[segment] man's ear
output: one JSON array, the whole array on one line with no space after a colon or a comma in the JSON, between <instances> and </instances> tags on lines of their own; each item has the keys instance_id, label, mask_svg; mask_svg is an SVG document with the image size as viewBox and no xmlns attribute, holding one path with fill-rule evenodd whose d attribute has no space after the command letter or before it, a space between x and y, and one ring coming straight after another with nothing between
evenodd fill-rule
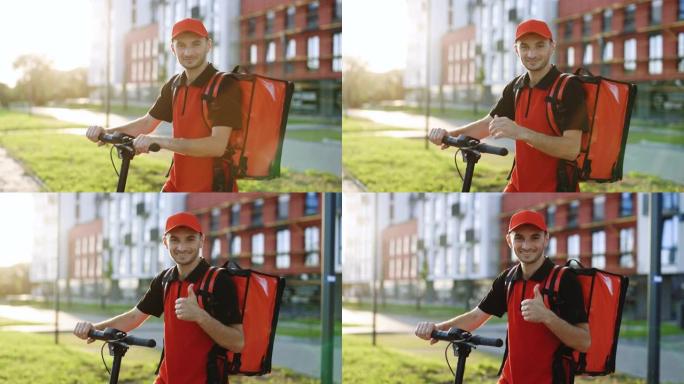
<instances>
[{"instance_id":1,"label":"man's ear","mask_svg":"<svg viewBox=\"0 0 684 384\"><path fill-rule=\"evenodd\" d=\"M168 246L167 235L163 235L162 240L162 242L167 249L168 249Z\"/></svg>"},{"instance_id":2,"label":"man's ear","mask_svg":"<svg viewBox=\"0 0 684 384\"><path fill-rule=\"evenodd\" d=\"M516 41L513 46L514 48L514 50L517 56L520 57L520 55L518 49L518 44Z\"/></svg>"},{"instance_id":3,"label":"man's ear","mask_svg":"<svg viewBox=\"0 0 684 384\"><path fill-rule=\"evenodd\" d=\"M202 248L204 243L205 237L205 236L202 232L200 235L200 243L199 248Z\"/></svg>"},{"instance_id":4,"label":"man's ear","mask_svg":"<svg viewBox=\"0 0 684 384\"><path fill-rule=\"evenodd\" d=\"M511 237L511 233L507 233L505 237L508 247L512 249L512 245L510 235Z\"/></svg>"}]
</instances>

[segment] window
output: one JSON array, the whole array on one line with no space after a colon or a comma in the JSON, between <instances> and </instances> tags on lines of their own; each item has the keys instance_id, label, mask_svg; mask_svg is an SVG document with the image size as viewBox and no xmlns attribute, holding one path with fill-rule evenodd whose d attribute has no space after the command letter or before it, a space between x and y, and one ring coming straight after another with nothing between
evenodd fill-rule
<instances>
[{"instance_id":1,"label":"window","mask_svg":"<svg viewBox=\"0 0 684 384\"><path fill-rule=\"evenodd\" d=\"M684 32L680 32L678 35L678 65L677 67L679 72L684 72Z\"/></svg>"},{"instance_id":2,"label":"window","mask_svg":"<svg viewBox=\"0 0 684 384\"><path fill-rule=\"evenodd\" d=\"M568 47L567 50L567 63L568 67L573 67L574 65L574 55L575 55L574 51L574 47Z\"/></svg>"},{"instance_id":3,"label":"window","mask_svg":"<svg viewBox=\"0 0 684 384\"><path fill-rule=\"evenodd\" d=\"M295 21L296 7L293 5L289 6L288 7L286 13L286 18L285 25L286 29L290 29L295 27Z\"/></svg>"},{"instance_id":4,"label":"window","mask_svg":"<svg viewBox=\"0 0 684 384\"><path fill-rule=\"evenodd\" d=\"M266 18L265 33L270 35L273 31L274 24L275 18L275 11L271 10L270 10L266 12Z\"/></svg>"},{"instance_id":5,"label":"window","mask_svg":"<svg viewBox=\"0 0 684 384\"><path fill-rule=\"evenodd\" d=\"M221 242L219 237L213 239L211 251L211 260L217 260L221 255Z\"/></svg>"},{"instance_id":6,"label":"window","mask_svg":"<svg viewBox=\"0 0 684 384\"><path fill-rule=\"evenodd\" d=\"M679 195L675 193L662 193L662 212L666 214L677 214L679 209L679 198L678 200Z\"/></svg>"},{"instance_id":7,"label":"window","mask_svg":"<svg viewBox=\"0 0 684 384\"><path fill-rule=\"evenodd\" d=\"M333 51L332 70L335 72L342 72L342 63L341 40L341 33L334 33L333 36Z\"/></svg>"},{"instance_id":8,"label":"window","mask_svg":"<svg viewBox=\"0 0 684 384\"><path fill-rule=\"evenodd\" d=\"M264 265L264 236L263 232L258 234L252 235L252 247L251 254L252 252L251 260L253 265Z\"/></svg>"},{"instance_id":9,"label":"window","mask_svg":"<svg viewBox=\"0 0 684 384\"><path fill-rule=\"evenodd\" d=\"M318 213L318 194L314 192L308 192L307 194L306 192L305 200L304 215L314 215Z\"/></svg>"},{"instance_id":10,"label":"window","mask_svg":"<svg viewBox=\"0 0 684 384\"><path fill-rule=\"evenodd\" d=\"M684 20L684 0L679 0L678 3L679 3L678 12L678 20Z\"/></svg>"},{"instance_id":11,"label":"window","mask_svg":"<svg viewBox=\"0 0 684 384\"><path fill-rule=\"evenodd\" d=\"M316 28L318 25L318 13L319 5L318 1L310 2L307 6L307 16L306 14L307 27L312 28Z\"/></svg>"},{"instance_id":12,"label":"window","mask_svg":"<svg viewBox=\"0 0 684 384\"><path fill-rule=\"evenodd\" d=\"M612 31L612 23L613 13L612 9L605 9L603 13L603 32L608 32Z\"/></svg>"},{"instance_id":13,"label":"window","mask_svg":"<svg viewBox=\"0 0 684 384\"><path fill-rule=\"evenodd\" d=\"M636 39L632 38L632 39L625 40L624 45L624 67L625 71L632 71L636 70L636 60L637 44Z\"/></svg>"},{"instance_id":14,"label":"window","mask_svg":"<svg viewBox=\"0 0 684 384\"><path fill-rule=\"evenodd\" d=\"M305 229L305 266L319 266L319 227L309 227Z\"/></svg>"},{"instance_id":15,"label":"window","mask_svg":"<svg viewBox=\"0 0 684 384\"><path fill-rule=\"evenodd\" d=\"M238 235L233 235L231 239L231 255L232 257L236 257L240 255L242 251L241 248L241 237Z\"/></svg>"},{"instance_id":16,"label":"window","mask_svg":"<svg viewBox=\"0 0 684 384\"><path fill-rule=\"evenodd\" d=\"M569 236L567 240L567 249L568 259L575 258L575 259L579 259L580 255L580 238L579 234L575 234L570 236Z\"/></svg>"},{"instance_id":17,"label":"window","mask_svg":"<svg viewBox=\"0 0 684 384\"><path fill-rule=\"evenodd\" d=\"M278 231L276 239L277 241L276 248L277 246L276 264L276 268L290 268L290 231L286 229Z\"/></svg>"},{"instance_id":18,"label":"window","mask_svg":"<svg viewBox=\"0 0 684 384\"><path fill-rule=\"evenodd\" d=\"M631 193L622 193L621 195L620 206L620 216L622 217L629 216L633 215L633 202Z\"/></svg>"},{"instance_id":19,"label":"window","mask_svg":"<svg viewBox=\"0 0 684 384\"><path fill-rule=\"evenodd\" d=\"M655 25L663 23L662 22L662 7L663 3L662 0L652 0L651 5L651 15L650 19L651 25Z\"/></svg>"},{"instance_id":20,"label":"window","mask_svg":"<svg viewBox=\"0 0 684 384\"><path fill-rule=\"evenodd\" d=\"M315 70L319 68L319 36L308 37L307 44L307 68L311 70Z\"/></svg>"},{"instance_id":21,"label":"window","mask_svg":"<svg viewBox=\"0 0 684 384\"><path fill-rule=\"evenodd\" d=\"M602 60L605 62L611 61L613 58L613 42L608 41L610 42L605 42L603 48Z\"/></svg>"},{"instance_id":22,"label":"window","mask_svg":"<svg viewBox=\"0 0 684 384\"><path fill-rule=\"evenodd\" d=\"M636 4L628 4L624 9L624 30L627 31L634 31L635 29L635 20L636 8Z\"/></svg>"},{"instance_id":23,"label":"window","mask_svg":"<svg viewBox=\"0 0 684 384\"><path fill-rule=\"evenodd\" d=\"M620 230L620 257L619 261L620 267L625 268L634 268L634 228L626 228Z\"/></svg>"},{"instance_id":24,"label":"window","mask_svg":"<svg viewBox=\"0 0 684 384\"><path fill-rule=\"evenodd\" d=\"M342 0L335 0L333 10L333 20L338 21L342 19Z\"/></svg>"},{"instance_id":25,"label":"window","mask_svg":"<svg viewBox=\"0 0 684 384\"><path fill-rule=\"evenodd\" d=\"M294 39L290 39L287 41L286 54L286 59L290 60L295 58L296 56L296 40Z\"/></svg>"},{"instance_id":26,"label":"window","mask_svg":"<svg viewBox=\"0 0 684 384\"><path fill-rule=\"evenodd\" d=\"M267 48L265 60L268 63L272 63L275 61L276 55L276 46L275 42L272 41L268 43Z\"/></svg>"},{"instance_id":27,"label":"window","mask_svg":"<svg viewBox=\"0 0 684 384\"><path fill-rule=\"evenodd\" d=\"M604 269L606 265L606 246L605 231L597 231L592 233L592 267L597 268Z\"/></svg>"},{"instance_id":28,"label":"window","mask_svg":"<svg viewBox=\"0 0 684 384\"><path fill-rule=\"evenodd\" d=\"M247 22L247 35L250 37L254 36L256 31L256 19L254 18L249 18Z\"/></svg>"},{"instance_id":29,"label":"window","mask_svg":"<svg viewBox=\"0 0 684 384\"><path fill-rule=\"evenodd\" d=\"M578 200L574 200L569 204L568 209L567 223L568 227L577 227L578 223L578 219L579 209L580 204Z\"/></svg>"},{"instance_id":30,"label":"window","mask_svg":"<svg viewBox=\"0 0 684 384\"><path fill-rule=\"evenodd\" d=\"M556 237L550 237L549 240L545 253L546 256L552 258L556 256L557 252L557 241Z\"/></svg>"},{"instance_id":31,"label":"window","mask_svg":"<svg viewBox=\"0 0 684 384\"><path fill-rule=\"evenodd\" d=\"M583 17L583 22L582 35L585 36L589 36L591 33L591 27L592 15L590 14L585 14Z\"/></svg>"},{"instance_id":32,"label":"window","mask_svg":"<svg viewBox=\"0 0 684 384\"><path fill-rule=\"evenodd\" d=\"M252 207L252 211L251 222L253 226L262 224L263 201L263 200L264 199L257 199L253 202Z\"/></svg>"},{"instance_id":33,"label":"window","mask_svg":"<svg viewBox=\"0 0 684 384\"><path fill-rule=\"evenodd\" d=\"M661 74L663 70L663 42L662 35L653 35L649 37L649 73L654 74Z\"/></svg>"},{"instance_id":34,"label":"window","mask_svg":"<svg viewBox=\"0 0 684 384\"><path fill-rule=\"evenodd\" d=\"M584 64L591 64L593 59L593 45L591 44L585 44L584 49L583 65Z\"/></svg>"},{"instance_id":35,"label":"window","mask_svg":"<svg viewBox=\"0 0 684 384\"><path fill-rule=\"evenodd\" d=\"M250 64L256 64L258 61L258 52L257 45L255 44L251 44L250 47L250 58L249 60Z\"/></svg>"},{"instance_id":36,"label":"window","mask_svg":"<svg viewBox=\"0 0 684 384\"><path fill-rule=\"evenodd\" d=\"M289 215L289 209L290 195L288 194L283 194L278 196L277 216L279 220L286 219Z\"/></svg>"},{"instance_id":37,"label":"window","mask_svg":"<svg viewBox=\"0 0 684 384\"><path fill-rule=\"evenodd\" d=\"M593 202L593 221L603 221L605 218L605 209L606 195L595 195Z\"/></svg>"},{"instance_id":38,"label":"window","mask_svg":"<svg viewBox=\"0 0 684 384\"><path fill-rule=\"evenodd\" d=\"M221 212L220 208L213 208L211 212L211 214L210 231L215 232L213 231L218 231L220 226L220 212Z\"/></svg>"},{"instance_id":39,"label":"window","mask_svg":"<svg viewBox=\"0 0 684 384\"><path fill-rule=\"evenodd\" d=\"M572 20L571 20L566 23L565 32L565 39L568 40L572 39L572 35L574 26L573 24L574 24Z\"/></svg>"},{"instance_id":40,"label":"window","mask_svg":"<svg viewBox=\"0 0 684 384\"><path fill-rule=\"evenodd\" d=\"M672 265L676 264L676 260L679 228L678 227L679 222L677 215L663 221L663 226L661 256L661 263L664 265Z\"/></svg>"},{"instance_id":41,"label":"window","mask_svg":"<svg viewBox=\"0 0 684 384\"><path fill-rule=\"evenodd\" d=\"M240 204L235 204L231 206L231 226L238 226L240 223L240 208L241 208Z\"/></svg>"}]
</instances>

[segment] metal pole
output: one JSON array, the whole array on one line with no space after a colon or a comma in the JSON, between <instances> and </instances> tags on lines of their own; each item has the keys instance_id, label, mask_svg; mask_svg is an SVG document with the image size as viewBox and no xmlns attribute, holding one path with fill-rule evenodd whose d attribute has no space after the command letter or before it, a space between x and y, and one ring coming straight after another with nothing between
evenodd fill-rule
<instances>
[{"instance_id":1,"label":"metal pole","mask_svg":"<svg viewBox=\"0 0 684 384\"><path fill-rule=\"evenodd\" d=\"M112 26L111 13L111 0L107 0L106 5L107 9L106 26L106 80L105 111L105 128L109 127L111 96L110 71L111 73L111 30Z\"/></svg>"},{"instance_id":2,"label":"metal pole","mask_svg":"<svg viewBox=\"0 0 684 384\"><path fill-rule=\"evenodd\" d=\"M427 13L426 32L426 97L425 127L425 137L424 141L426 151L428 148L428 137L430 114L430 47L430 21L431 15L430 8L431 2L430 0L426 0L427 4L426 11Z\"/></svg>"},{"instance_id":3,"label":"metal pole","mask_svg":"<svg viewBox=\"0 0 684 384\"><path fill-rule=\"evenodd\" d=\"M321 383L326 384L333 384L334 342L335 302L336 283L335 264L335 234L336 200L337 197L335 193L323 193L322 215L323 219L322 225L323 241L322 265L321 298L322 303L321 308L321 348L322 352L321 361Z\"/></svg>"},{"instance_id":4,"label":"metal pole","mask_svg":"<svg viewBox=\"0 0 684 384\"><path fill-rule=\"evenodd\" d=\"M57 241L56 266L55 289L55 303L54 326L54 338L55 344L59 344L59 333L58 326L59 322L60 300L59 286L60 252L61 237L60 234L61 207L60 194L53 194L56 200L57 208Z\"/></svg>"},{"instance_id":5,"label":"metal pole","mask_svg":"<svg viewBox=\"0 0 684 384\"><path fill-rule=\"evenodd\" d=\"M648 358L647 383L651 384L655 384L659 383L660 342L660 298L662 282L661 267L662 211L662 193L652 193L650 196L650 222L651 260L649 272L647 312L648 310Z\"/></svg>"},{"instance_id":6,"label":"metal pole","mask_svg":"<svg viewBox=\"0 0 684 384\"><path fill-rule=\"evenodd\" d=\"M378 192L374 196L374 217L373 224L374 222L373 237L373 268L372 291L373 296L372 309L372 345L376 346L377 304L377 294L378 258L378 225L378 204L379 206Z\"/></svg>"}]
</instances>

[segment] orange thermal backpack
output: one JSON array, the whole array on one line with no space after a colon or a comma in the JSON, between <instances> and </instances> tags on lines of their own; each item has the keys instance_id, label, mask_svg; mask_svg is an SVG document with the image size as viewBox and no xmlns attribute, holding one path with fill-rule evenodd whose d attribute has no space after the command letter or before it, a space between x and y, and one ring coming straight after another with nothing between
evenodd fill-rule
<instances>
[{"instance_id":1,"label":"orange thermal backpack","mask_svg":"<svg viewBox=\"0 0 684 384\"><path fill-rule=\"evenodd\" d=\"M248 269L243 269L236 263L232 261L224 263L222 267L211 266L207 271L202 279L197 292L199 306L213 315L214 309L218 303L213 302L214 284L219 273L226 273L234 284L237 297L244 337L244 347L240 353L234 353L214 344L209 355L207 376L210 383L227 383L227 375L263 375L271 372L271 360L280 306L285 285L285 278ZM170 268L163 281L168 281L174 268ZM164 284L164 294L166 294L166 284Z\"/></svg>"},{"instance_id":2,"label":"orange thermal backpack","mask_svg":"<svg viewBox=\"0 0 684 384\"><path fill-rule=\"evenodd\" d=\"M559 305L558 301L560 281L564 273L575 273L581 287L591 335L591 345L587 353L581 353L570 349L566 346L562 345L556 353L554 360L554 375L563 374L563 379L554 376L554 382L567 383L574 383L574 375L584 375L595 376L606 375L615 372L617 346L624 301L629 281L626 277L594 268L585 268L577 259L571 259L563 266L556 265L543 282L541 292L546 306L555 312L559 313ZM507 298L510 294L513 278L519 265L515 265L507 274L506 279ZM573 261L577 263L577 268L570 268Z\"/></svg>"},{"instance_id":3,"label":"orange thermal backpack","mask_svg":"<svg viewBox=\"0 0 684 384\"><path fill-rule=\"evenodd\" d=\"M588 122L588 129L583 131L579 156L574 162L570 162L577 170L578 181L616 182L622 179L623 169L623 163L632 110L637 90L636 85L593 75L590 71L584 68L578 68L574 74L564 73L557 78L552 86L551 95L547 100L547 106L546 111L548 120L552 128L557 135L562 136L555 117L558 112L558 105L562 100L565 87L569 79L578 77L585 92L585 100Z\"/></svg>"}]
</instances>

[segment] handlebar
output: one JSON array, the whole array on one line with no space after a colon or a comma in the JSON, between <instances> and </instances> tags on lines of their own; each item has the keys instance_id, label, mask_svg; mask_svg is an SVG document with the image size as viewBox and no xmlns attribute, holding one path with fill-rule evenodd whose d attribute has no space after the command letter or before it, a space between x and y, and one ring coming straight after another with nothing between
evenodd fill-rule
<instances>
[{"instance_id":1,"label":"handlebar","mask_svg":"<svg viewBox=\"0 0 684 384\"><path fill-rule=\"evenodd\" d=\"M505 156L509 153L507 148L494 146L482 143L477 139L468 136L462 135L455 137L446 135L448 136L443 136L442 143L446 145L463 149L468 149L477 151L483 153L487 153L501 156Z\"/></svg>"},{"instance_id":2,"label":"handlebar","mask_svg":"<svg viewBox=\"0 0 684 384\"><path fill-rule=\"evenodd\" d=\"M121 146L126 148L130 150L134 149L132 144L134 137L129 135L118 132L109 134L101 134L98 138L101 142L112 144L116 146ZM149 147L150 152L158 152L161 148L157 143L152 143Z\"/></svg>"},{"instance_id":3,"label":"handlebar","mask_svg":"<svg viewBox=\"0 0 684 384\"><path fill-rule=\"evenodd\" d=\"M482 345L486 346L499 347L503 346L503 341L500 339L490 338L474 335L467 331L453 327L448 332L436 330L432 331L431 338L438 340L450 342L466 342L475 345Z\"/></svg>"},{"instance_id":4,"label":"handlebar","mask_svg":"<svg viewBox=\"0 0 684 384\"><path fill-rule=\"evenodd\" d=\"M119 341L129 345L148 347L152 348L156 346L156 341L153 339L149 339L139 338L134 336L128 335L124 332L113 328L107 328L103 331L92 329L89 331L88 336L89 337L96 340L107 341Z\"/></svg>"}]
</instances>

